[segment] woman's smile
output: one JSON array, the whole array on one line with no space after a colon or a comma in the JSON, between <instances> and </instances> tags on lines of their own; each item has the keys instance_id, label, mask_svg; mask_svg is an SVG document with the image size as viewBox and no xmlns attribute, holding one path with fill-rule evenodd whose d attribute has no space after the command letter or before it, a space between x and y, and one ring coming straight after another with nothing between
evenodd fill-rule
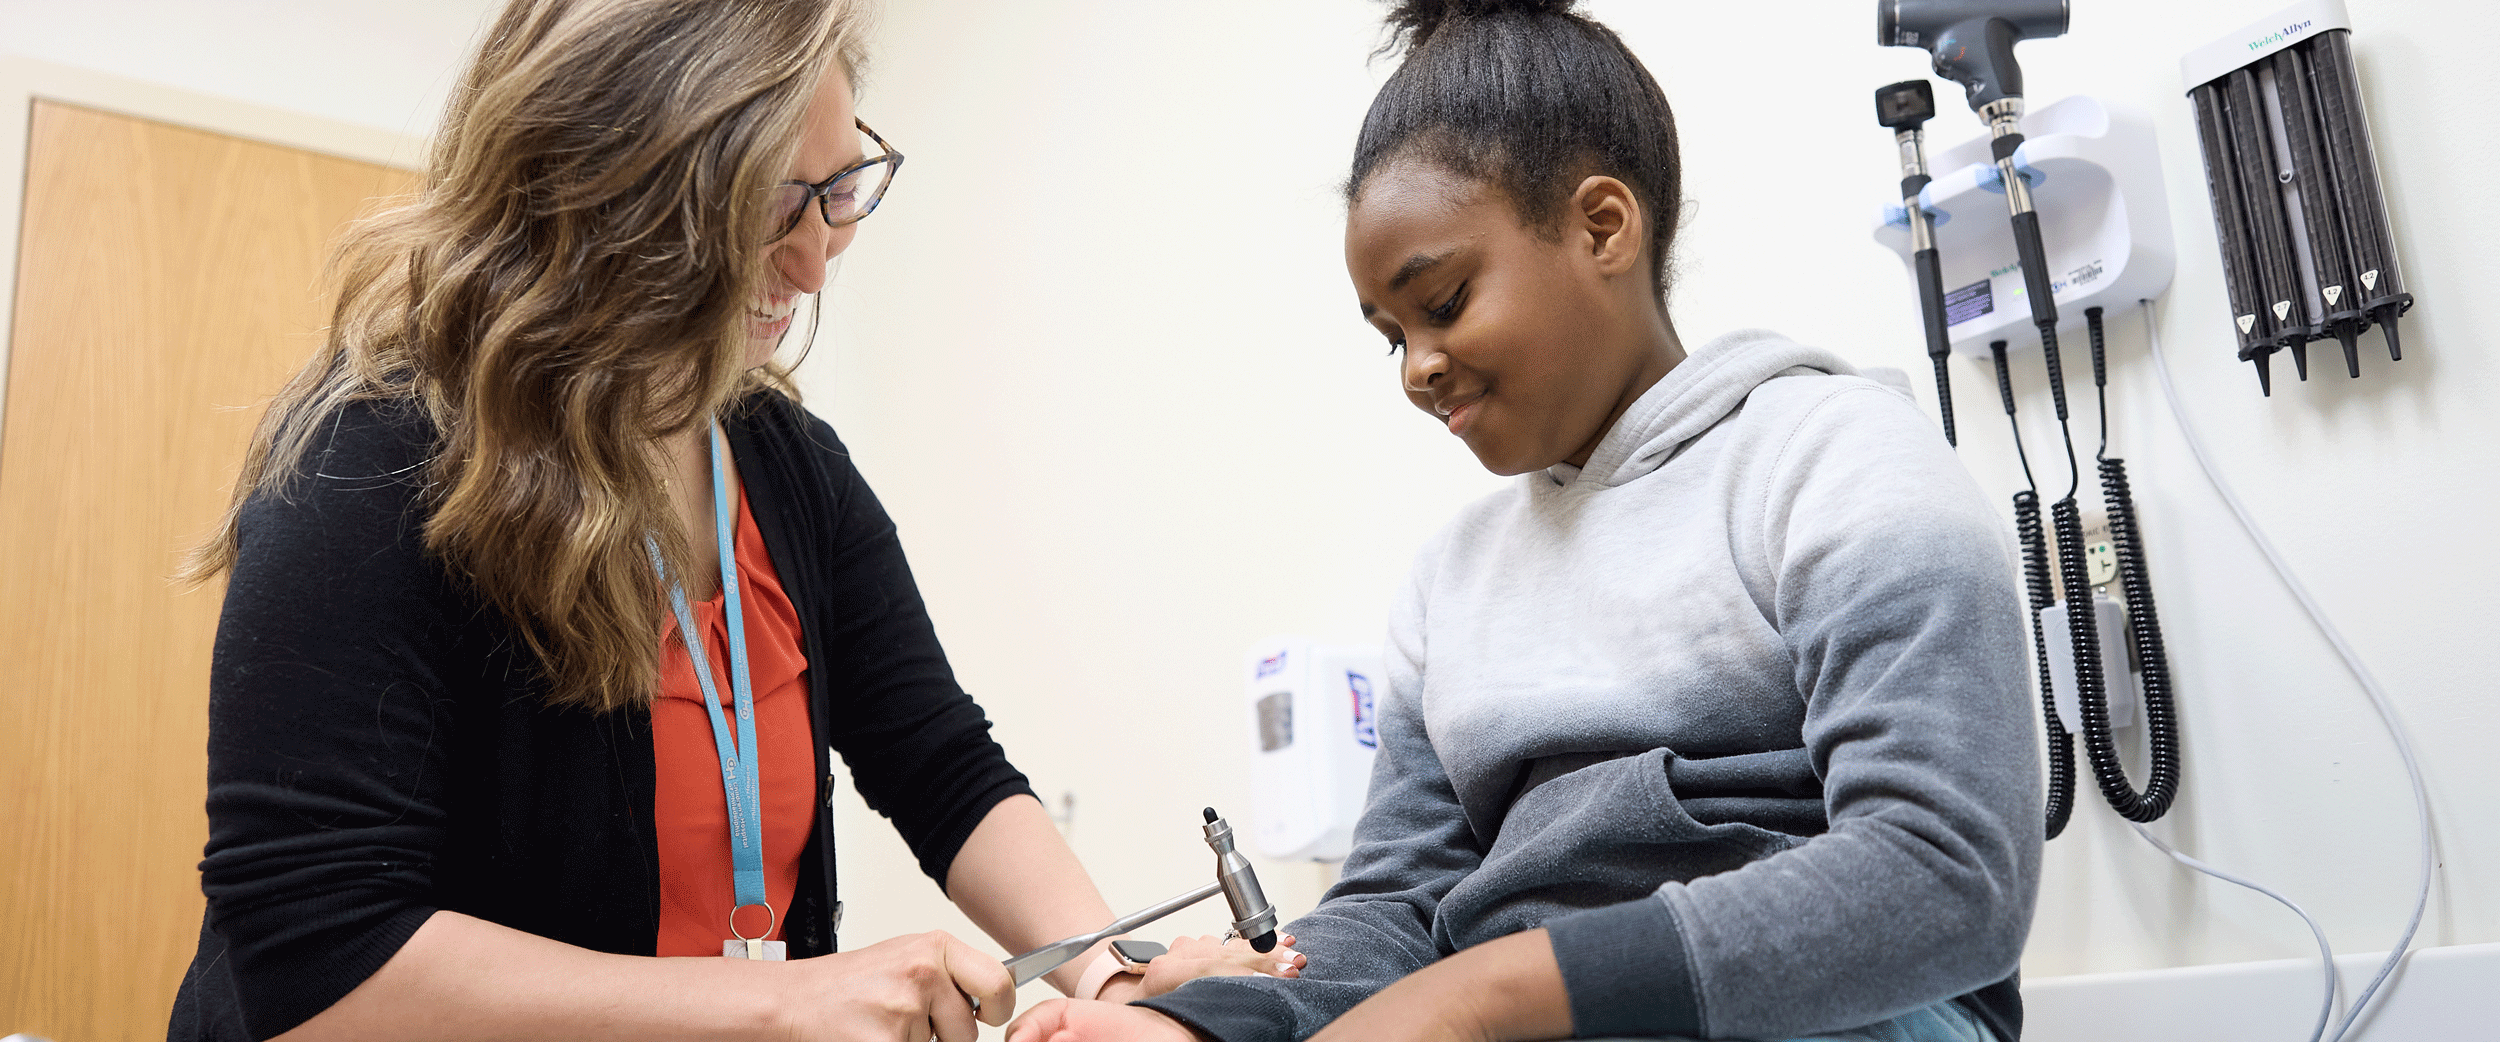
<instances>
[{"instance_id":1,"label":"woman's smile","mask_svg":"<svg viewBox=\"0 0 2500 1042\"><path fill-rule=\"evenodd\" d=\"M751 301L747 313L747 325L751 339L778 344L790 327L800 297L798 293L784 296Z\"/></svg>"}]
</instances>

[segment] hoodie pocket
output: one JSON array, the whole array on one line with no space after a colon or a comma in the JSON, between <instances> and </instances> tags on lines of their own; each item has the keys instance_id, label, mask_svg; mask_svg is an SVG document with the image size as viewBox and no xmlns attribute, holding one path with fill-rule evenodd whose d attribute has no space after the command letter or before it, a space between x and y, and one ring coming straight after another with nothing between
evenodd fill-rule
<instances>
[{"instance_id":1,"label":"hoodie pocket","mask_svg":"<svg viewBox=\"0 0 2500 1042\"><path fill-rule=\"evenodd\" d=\"M1802 838L1739 822L1703 824L1686 811L1667 779L1668 750L1657 749L1589 764L1533 786L1514 799L1481 866L1451 890L1435 912L1434 935L1446 952L1535 927L1561 914L1642 898L1669 882L1684 882L1728 871L1803 842Z\"/></svg>"}]
</instances>

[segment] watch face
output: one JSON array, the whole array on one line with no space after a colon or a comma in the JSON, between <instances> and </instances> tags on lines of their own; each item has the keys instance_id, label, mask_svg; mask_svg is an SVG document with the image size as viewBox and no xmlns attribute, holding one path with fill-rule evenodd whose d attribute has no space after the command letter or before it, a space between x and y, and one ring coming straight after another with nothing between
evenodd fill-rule
<instances>
[{"instance_id":1,"label":"watch face","mask_svg":"<svg viewBox=\"0 0 2500 1042\"><path fill-rule=\"evenodd\" d=\"M1167 952L1166 946L1158 943L1125 939L1113 942L1111 948L1116 958L1126 965L1142 970L1144 964Z\"/></svg>"}]
</instances>

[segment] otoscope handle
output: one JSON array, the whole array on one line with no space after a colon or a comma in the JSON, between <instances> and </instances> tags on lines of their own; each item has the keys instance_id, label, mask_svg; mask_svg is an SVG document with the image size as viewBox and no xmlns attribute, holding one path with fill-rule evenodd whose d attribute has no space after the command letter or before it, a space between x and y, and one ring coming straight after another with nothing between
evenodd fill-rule
<instances>
[{"instance_id":1,"label":"otoscope handle","mask_svg":"<svg viewBox=\"0 0 2500 1042\"><path fill-rule=\"evenodd\" d=\"M2053 327L2058 319L2040 228L2039 215L2035 210L2012 215L2012 226L2029 305L2034 324Z\"/></svg>"},{"instance_id":2,"label":"otoscope handle","mask_svg":"<svg viewBox=\"0 0 2500 1042\"><path fill-rule=\"evenodd\" d=\"M2069 418L2056 333L2057 316L2040 235L2038 213L2027 209L2012 216L2012 224L2032 315L2042 341L2043 356L2050 376L2049 382L2056 415L2062 421Z\"/></svg>"}]
</instances>

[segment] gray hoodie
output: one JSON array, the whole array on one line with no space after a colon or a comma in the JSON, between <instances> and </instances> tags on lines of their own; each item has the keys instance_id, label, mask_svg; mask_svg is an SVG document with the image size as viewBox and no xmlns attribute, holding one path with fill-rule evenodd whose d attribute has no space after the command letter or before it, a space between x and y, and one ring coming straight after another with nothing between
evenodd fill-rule
<instances>
[{"instance_id":1,"label":"gray hoodie","mask_svg":"<svg viewBox=\"0 0 2500 1042\"><path fill-rule=\"evenodd\" d=\"M1867 1024L1957 996L2007 1040L2020 1032L2013 980L2035 897L2042 825L2038 760L2012 551L2002 523L1933 426L1909 402L1826 352L1747 330L1705 344L1637 400L1580 468L1559 464L1471 505L1423 548L1390 623L1389 693L1379 714L1380 753L1344 876L1312 913L1287 927L1311 961L1303 979L1208 978L1146 1003L1229 1042L1301 1039L1388 984L1458 950L1524 929L1547 927L1570 995L1576 1034L1776 1039Z\"/></svg>"}]
</instances>

